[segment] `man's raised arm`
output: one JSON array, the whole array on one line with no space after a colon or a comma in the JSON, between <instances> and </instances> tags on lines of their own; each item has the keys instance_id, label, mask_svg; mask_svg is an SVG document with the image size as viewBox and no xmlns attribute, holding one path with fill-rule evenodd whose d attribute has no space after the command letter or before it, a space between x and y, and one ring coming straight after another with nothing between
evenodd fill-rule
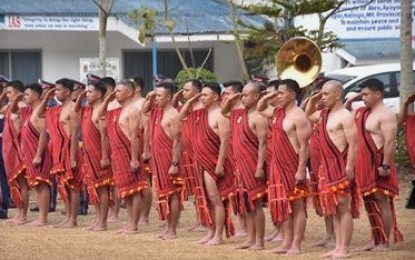
<instances>
[{"instance_id":1,"label":"man's raised arm","mask_svg":"<svg viewBox=\"0 0 415 260\"><path fill-rule=\"evenodd\" d=\"M271 106L268 104L269 100L276 96L277 94L277 92L271 92L267 94L260 99L257 105L257 109L256 109L259 114L267 118L272 118L274 114L275 107Z\"/></svg>"}]
</instances>

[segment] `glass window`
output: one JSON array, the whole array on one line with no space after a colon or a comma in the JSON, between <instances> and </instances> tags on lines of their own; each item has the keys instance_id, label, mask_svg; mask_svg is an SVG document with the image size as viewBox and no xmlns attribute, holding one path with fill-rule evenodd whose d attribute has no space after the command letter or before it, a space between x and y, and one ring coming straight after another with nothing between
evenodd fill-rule
<instances>
[{"instance_id":1,"label":"glass window","mask_svg":"<svg viewBox=\"0 0 415 260\"><path fill-rule=\"evenodd\" d=\"M9 78L13 80L21 80L25 84L29 84L37 81L41 76L41 51L33 51L27 50L21 51L7 51L3 50L5 51L0 51L0 73Z\"/></svg>"},{"instance_id":2,"label":"glass window","mask_svg":"<svg viewBox=\"0 0 415 260\"><path fill-rule=\"evenodd\" d=\"M375 78L383 82L385 88L384 95L385 98L397 96L400 94L398 93L397 92L397 88L395 75L397 75L393 72L389 72L387 73L383 73L375 75L370 76L358 81L350 86L345 90L344 96L345 96L350 92L360 92L361 83L370 78Z\"/></svg>"}]
</instances>

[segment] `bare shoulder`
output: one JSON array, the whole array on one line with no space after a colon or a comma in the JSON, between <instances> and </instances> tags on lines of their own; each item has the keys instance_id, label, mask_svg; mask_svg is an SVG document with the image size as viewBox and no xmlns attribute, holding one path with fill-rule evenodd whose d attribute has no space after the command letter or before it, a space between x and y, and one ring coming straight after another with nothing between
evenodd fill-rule
<instances>
[{"instance_id":1,"label":"bare shoulder","mask_svg":"<svg viewBox=\"0 0 415 260\"><path fill-rule=\"evenodd\" d=\"M269 119L263 116L258 112L257 111L252 115L254 116L254 120L256 124L267 124Z\"/></svg>"},{"instance_id":2,"label":"bare shoulder","mask_svg":"<svg viewBox=\"0 0 415 260\"><path fill-rule=\"evenodd\" d=\"M342 121L343 120L352 120L352 121L354 120L354 116L352 112L351 112L345 108L341 108L343 109L339 112L342 112L340 113Z\"/></svg>"},{"instance_id":3,"label":"bare shoulder","mask_svg":"<svg viewBox=\"0 0 415 260\"><path fill-rule=\"evenodd\" d=\"M378 112L377 117L378 117L380 122L396 123L397 121L395 113L389 109L389 108L385 106L383 109Z\"/></svg>"},{"instance_id":4,"label":"bare shoulder","mask_svg":"<svg viewBox=\"0 0 415 260\"><path fill-rule=\"evenodd\" d=\"M302 109L298 108L297 108L293 114L295 120L298 121L296 120L303 122L303 121L306 122L308 121L307 117L305 113Z\"/></svg>"},{"instance_id":5,"label":"bare shoulder","mask_svg":"<svg viewBox=\"0 0 415 260\"><path fill-rule=\"evenodd\" d=\"M168 115L169 118L172 119L178 119L179 113L176 109L172 107L173 108L171 108L167 111L166 111Z\"/></svg>"}]
</instances>

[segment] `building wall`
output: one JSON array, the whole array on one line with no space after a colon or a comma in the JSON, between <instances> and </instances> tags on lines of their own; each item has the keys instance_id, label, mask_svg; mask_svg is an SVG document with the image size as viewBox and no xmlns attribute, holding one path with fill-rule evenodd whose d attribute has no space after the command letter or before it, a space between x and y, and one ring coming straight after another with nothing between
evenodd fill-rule
<instances>
[{"instance_id":1,"label":"building wall","mask_svg":"<svg viewBox=\"0 0 415 260\"><path fill-rule=\"evenodd\" d=\"M0 33L0 49L8 50L13 49L17 50L32 49L42 50L42 78L52 81L62 77L67 77L76 79L80 79L79 59L98 57L99 50L98 37L98 32L88 32L26 31L10 31L2 30ZM237 56L235 45L216 41L210 42L196 42L192 43L192 48L214 48L214 70L220 81L232 79L241 79L240 67ZM107 33L107 57L115 58L119 58L120 64L120 76L124 78L123 71L122 50L127 49L150 48L140 46L120 33L111 31ZM171 43L160 43L157 47L167 49L172 49ZM188 48L188 43L178 43L179 48Z\"/></svg>"}]
</instances>

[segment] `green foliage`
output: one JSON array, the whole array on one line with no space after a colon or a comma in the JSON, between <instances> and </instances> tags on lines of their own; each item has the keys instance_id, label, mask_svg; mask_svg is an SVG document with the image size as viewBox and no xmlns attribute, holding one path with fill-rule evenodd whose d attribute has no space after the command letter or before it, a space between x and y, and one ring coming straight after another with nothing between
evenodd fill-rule
<instances>
[{"instance_id":1,"label":"green foliage","mask_svg":"<svg viewBox=\"0 0 415 260\"><path fill-rule=\"evenodd\" d=\"M290 39L301 36L307 37L315 41L322 51L326 51L341 47L339 43L339 38L332 32L324 32L324 25L328 17L347 2L344 0L299 0L295 1L287 0L271 0L264 4L255 4L244 6L237 6L242 10L246 12L250 15L258 15L269 18L260 26L249 24L239 18L238 24L249 32L245 39L247 43L245 52L248 63L260 59L262 60L262 64L273 64L276 53L285 42ZM315 30L306 30L299 26L294 26L293 19L298 16L308 15L311 14L320 14L320 22L323 26Z\"/></svg>"},{"instance_id":2,"label":"green foliage","mask_svg":"<svg viewBox=\"0 0 415 260\"><path fill-rule=\"evenodd\" d=\"M403 127L399 127L398 129L397 138L397 144L395 157L396 163L399 168L403 168L410 167L411 165L407 152L406 142L405 135L405 131Z\"/></svg>"},{"instance_id":3,"label":"green foliage","mask_svg":"<svg viewBox=\"0 0 415 260\"><path fill-rule=\"evenodd\" d=\"M189 68L189 72L184 69L180 71L177 75L175 80L179 89L181 89L186 81L190 79L199 79L203 81L213 81L217 82L217 78L215 74L209 70L202 68L198 67L200 68Z\"/></svg>"},{"instance_id":4,"label":"green foliage","mask_svg":"<svg viewBox=\"0 0 415 260\"><path fill-rule=\"evenodd\" d=\"M128 13L128 18L133 22L138 25L139 25L138 34L139 32L138 38L139 42L143 43L145 39L145 37L154 35L154 30L158 22L157 13L157 11L151 8L143 6L139 9L134 10L130 10Z\"/></svg>"}]
</instances>

